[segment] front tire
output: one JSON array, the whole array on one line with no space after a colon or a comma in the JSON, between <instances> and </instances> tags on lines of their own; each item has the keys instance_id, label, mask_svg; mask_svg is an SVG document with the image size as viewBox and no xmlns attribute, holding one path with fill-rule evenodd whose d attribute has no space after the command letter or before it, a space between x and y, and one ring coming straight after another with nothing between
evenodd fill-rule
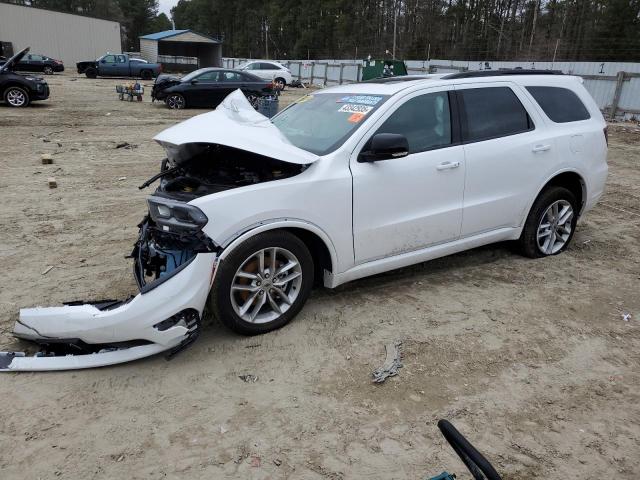
<instances>
[{"instance_id":1,"label":"front tire","mask_svg":"<svg viewBox=\"0 0 640 480\"><path fill-rule=\"evenodd\" d=\"M87 78L93 79L97 78L97 71L95 68L91 67L85 70L85 74Z\"/></svg>"},{"instance_id":2,"label":"front tire","mask_svg":"<svg viewBox=\"0 0 640 480\"><path fill-rule=\"evenodd\" d=\"M220 263L210 295L210 306L215 316L226 326L239 334L248 335L262 334L282 327L294 318L302 308L310 294L314 278L314 263L308 248L299 238L290 233L282 231L274 231L259 234L247 240L233 251Z\"/></svg>"},{"instance_id":3,"label":"front tire","mask_svg":"<svg viewBox=\"0 0 640 480\"><path fill-rule=\"evenodd\" d=\"M141 78L144 80L151 80L153 76L151 71L149 70L143 70L141 73Z\"/></svg>"},{"instance_id":4,"label":"front tire","mask_svg":"<svg viewBox=\"0 0 640 480\"><path fill-rule=\"evenodd\" d=\"M8 105L12 107L17 108L27 107L30 102L29 94L25 88L14 86L12 86L6 89L4 95L4 100Z\"/></svg>"},{"instance_id":5,"label":"front tire","mask_svg":"<svg viewBox=\"0 0 640 480\"><path fill-rule=\"evenodd\" d=\"M165 101L169 109L184 109L186 106L186 102L183 96L179 94L170 94Z\"/></svg>"},{"instance_id":6,"label":"front tire","mask_svg":"<svg viewBox=\"0 0 640 480\"><path fill-rule=\"evenodd\" d=\"M528 216L519 241L521 251L526 257L537 258L559 254L567 248L574 235L577 221L578 207L575 195L566 188L558 186L551 186L543 191L536 200Z\"/></svg>"}]
</instances>

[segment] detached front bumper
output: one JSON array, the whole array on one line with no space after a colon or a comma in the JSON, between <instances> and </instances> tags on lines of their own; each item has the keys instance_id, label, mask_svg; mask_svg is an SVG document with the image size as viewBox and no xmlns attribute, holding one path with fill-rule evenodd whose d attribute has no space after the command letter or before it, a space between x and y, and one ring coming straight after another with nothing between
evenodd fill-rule
<instances>
[{"instance_id":1,"label":"detached front bumper","mask_svg":"<svg viewBox=\"0 0 640 480\"><path fill-rule=\"evenodd\" d=\"M41 346L41 352L29 358L20 352L0 352L0 371L35 371L77 369L104 366L133 360L163 352L173 355L194 341L199 333L203 311L213 279L217 262L217 253L202 245L202 235L167 238L146 219L141 224L140 237L134 249L134 270L141 292L127 301L77 302L57 307L39 307L22 309L13 331L16 337L36 342ZM176 250L167 250L164 241L175 247L183 242L191 248L183 263L176 264Z\"/></svg>"}]
</instances>

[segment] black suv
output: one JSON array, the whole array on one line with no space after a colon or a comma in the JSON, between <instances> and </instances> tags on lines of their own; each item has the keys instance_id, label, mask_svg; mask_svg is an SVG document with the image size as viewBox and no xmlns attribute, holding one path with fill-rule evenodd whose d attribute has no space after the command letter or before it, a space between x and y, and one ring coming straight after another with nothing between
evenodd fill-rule
<instances>
[{"instance_id":1,"label":"black suv","mask_svg":"<svg viewBox=\"0 0 640 480\"><path fill-rule=\"evenodd\" d=\"M29 48L27 47L6 61L0 68L0 97L4 100L6 104L12 107L27 107L31 101L40 100L46 100L49 96L49 85L41 78L37 77L20 75L14 72L15 65L28 53Z\"/></svg>"}]
</instances>

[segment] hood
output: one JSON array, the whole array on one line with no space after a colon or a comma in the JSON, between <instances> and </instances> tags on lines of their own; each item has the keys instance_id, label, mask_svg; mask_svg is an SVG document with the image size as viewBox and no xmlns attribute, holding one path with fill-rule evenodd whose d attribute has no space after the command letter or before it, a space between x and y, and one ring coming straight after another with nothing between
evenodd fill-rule
<instances>
[{"instance_id":1,"label":"hood","mask_svg":"<svg viewBox=\"0 0 640 480\"><path fill-rule=\"evenodd\" d=\"M169 74L161 74L156 77L156 79L154 84L155 86L162 85L163 85L167 83L179 83L180 81L180 77L175 75Z\"/></svg>"},{"instance_id":2,"label":"hood","mask_svg":"<svg viewBox=\"0 0 640 480\"><path fill-rule=\"evenodd\" d=\"M0 72L7 71L11 71L17 62L19 62L29 51L31 47L27 47L13 56L8 59L0 68Z\"/></svg>"},{"instance_id":3,"label":"hood","mask_svg":"<svg viewBox=\"0 0 640 480\"><path fill-rule=\"evenodd\" d=\"M243 150L294 164L309 164L315 162L319 156L294 146L269 119L255 110L247 100L242 91L238 89L227 96L214 111L193 117L161 132L153 139L165 148L168 158L179 163L191 157L197 148L195 144L218 144Z\"/></svg>"}]
</instances>

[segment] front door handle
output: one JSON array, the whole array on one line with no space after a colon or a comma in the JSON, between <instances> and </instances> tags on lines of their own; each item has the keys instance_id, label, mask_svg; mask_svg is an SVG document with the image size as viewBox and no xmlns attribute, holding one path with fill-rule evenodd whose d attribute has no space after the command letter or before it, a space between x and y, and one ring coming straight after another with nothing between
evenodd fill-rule
<instances>
[{"instance_id":1,"label":"front door handle","mask_svg":"<svg viewBox=\"0 0 640 480\"><path fill-rule=\"evenodd\" d=\"M460 166L460 162L458 161L453 162L449 161L440 164L436 167L438 171L439 171L458 168Z\"/></svg>"},{"instance_id":2,"label":"front door handle","mask_svg":"<svg viewBox=\"0 0 640 480\"><path fill-rule=\"evenodd\" d=\"M550 150L551 146L552 145L535 145L532 150L534 153L547 151Z\"/></svg>"}]
</instances>

